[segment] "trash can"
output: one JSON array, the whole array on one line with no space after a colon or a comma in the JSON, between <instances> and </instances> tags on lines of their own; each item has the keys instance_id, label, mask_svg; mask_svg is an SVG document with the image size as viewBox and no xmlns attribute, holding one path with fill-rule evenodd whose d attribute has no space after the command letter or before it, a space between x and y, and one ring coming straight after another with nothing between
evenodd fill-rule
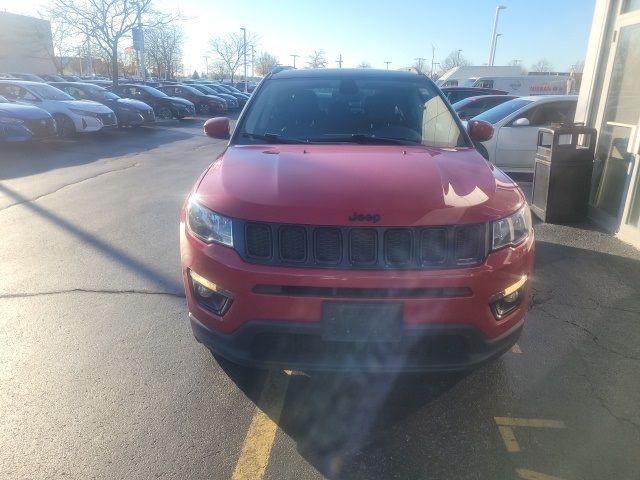
<instances>
[{"instance_id":1,"label":"trash can","mask_svg":"<svg viewBox=\"0 0 640 480\"><path fill-rule=\"evenodd\" d=\"M539 128L537 148L535 159L531 210L541 220L550 223L573 223L584 219L587 214L597 132L592 128L574 124L567 125L554 125L550 128Z\"/></svg>"}]
</instances>

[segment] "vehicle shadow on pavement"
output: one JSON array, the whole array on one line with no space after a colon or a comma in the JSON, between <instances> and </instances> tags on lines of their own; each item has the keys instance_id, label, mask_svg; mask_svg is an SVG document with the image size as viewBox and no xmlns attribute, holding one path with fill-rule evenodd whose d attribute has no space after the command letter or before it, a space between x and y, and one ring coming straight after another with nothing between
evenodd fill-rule
<instances>
[{"instance_id":1,"label":"vehicle shadow on pavement","mask_svg":"<svg viewBox=\"0 0 640 480\"><path fill-rule=\"evenodd\" d=\"M91 134L84 134L68 139L55 139L38 142L2 145L2 152L0 156L0 180L24 177L56 169L88 164L100 160L105 160L154 149L166 144L190 138L194 135L179 129L144 127L129 129L117 129Z\"/></svg>"},{"instance_id":2,"label":"vehicle shadow on pavement","mask_svg":"<svg viewBox=\"0 0 640 480\"><path fill-rule=\"evenodd\" d=\"M261 392L267 375L264 371L245 369L220 361L222 367L239 388L293 440L301 457L328 479L447 478L517 478L515 467L524 467L558 477L539 478L630 478L640 465L635 459L628 468L618 458L634 458L633 451L638 448L640 387L636 379L640 351L640 253L614 239L595 230L576 232L576 228L541 225L537 251L534 292L519 354L507 353L504 357L467 374L441 376L412 374L397 375L293 373L285 384L281 409L261 403ZM506 450L493 417L506 416L563 420L568 427L552 435L536 432L535 440L519 430L523 451L516 456ZM284 446L275 444L271 456L266 478L294 478L280 460L290 458ZM585 458L598 458L596 463L585 464ZM288 375L274 370L269 375ZM602 445L617 445L615 451ZM555 239L550 239L549 231L554 230ZM576 242L580 234L587 238Z\"/></svg>"}]
</instances>

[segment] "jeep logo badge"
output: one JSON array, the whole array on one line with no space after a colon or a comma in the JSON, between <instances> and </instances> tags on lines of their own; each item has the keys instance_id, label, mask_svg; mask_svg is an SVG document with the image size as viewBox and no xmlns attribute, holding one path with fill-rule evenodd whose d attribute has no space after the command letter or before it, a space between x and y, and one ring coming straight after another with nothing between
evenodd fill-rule
<instances>
[{"instance_id":1,"label":"jeep logo badge","mask_svg":"<svg viewBox=\"0 0 640 480\"><path fill-rule=\"evenodd\" d=\"M358 221L371 222L376 223L381 220L381 216L378 214L366 214L354 212L351 216L348 217L349 220L353 222Z\"/></svg>"}]
</instances>

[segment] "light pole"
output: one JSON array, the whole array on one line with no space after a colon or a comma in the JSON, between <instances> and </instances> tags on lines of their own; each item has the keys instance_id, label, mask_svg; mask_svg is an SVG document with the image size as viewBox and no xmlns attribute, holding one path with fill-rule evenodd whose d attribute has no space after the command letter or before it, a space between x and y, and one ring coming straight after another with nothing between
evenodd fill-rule
<instances>
[{"instance_id":1,"label":"light pole","mask_svg":"<svg viewBox=\"0 0 640 480\"><path fill-rule=\"evenodd\" d=\"M254 70L255 52L255 46L253 45L251 45L252 54L251 57L251 70L252 82L253 80L254 74Z\"/></svg>"},{"instance_id":2,"label":"light pole","mask_svg":"<svg viewBox=\"0 0 640 480\"><path fill-rule=\"evenodd\" d=\"M460 58L462 49L458 49L457 52L457 66L461 65L460 64Z\"/></svg>"},{"instance_id":3,"label":"light pole","mask_svg":"<svg viewBox=\"0 0 640 480\"><path fill-rule=\"evenodd\" d=\"M206 73L207 81L209 78L209 65L208 61L210 57L208 56L203 56L206 62Z\"/></svg>"},{"instance_id":4,"label":"light pole","mask_svg":"<svg viewBox=\"0 0 640 480\"><path fill-rule=\"evenodd\" d=\"M497 38L496 33L497 35L497 29L500 10L506 9L506 6L497 5L496 7L493 27L491 39L491 44L489 57L488 62L488 66L493 66L494 62L495 54L495 50Z\"/></svg>"},{"instance_id":5,"label":"light pole","mask_svg":"<svg viewBox=\"0 0 640 480\"><path fill-rule=\"evenodd\" d=\"M495 57L495 52L496 54L497 48L498 38L503 35L501 33L497 33L495 38L495 42L493 55L492 64L493 66L493 61Z\"/></svg>"},{"instance_id":6,"label":"light pole","mask_svg":"<svg viewBox=\"0 0 640 480\"><path fill-rule=\"evenodd\" d=\"M433 78L434 74L435 56L435 47L432 43L432 53L431 72L431 78Z\"/></svg>"},{"instance_id":7,"label":"light pole","mask_svg":"<svg viewBox=\"0 0 640 480\"><path fill-rule=\"evenodd\" d=\"M247 77L247 53L246 32L246 28L242 27L240 28L243 32L243 39L244 67L244 92L246 93L248 92Z\"/></svg>"},{"instance_id":8,"label":"light pole","mask_svg":"<svg viewBox=\"0 0 640 480\"><path fill-rule=\"evenodd\" d=\"M300 56L296 54L292 54L290 55L293 59L293 68L297 67L296 66L296 58Z\"/></svg>"},{"instance_id":9,"label":"light pole","mask_svg":"<svg viewBox=\"0 0 640 480\"><path fill-rule=\"evenodd\" d=\"M338 60L336 60L336 64L337 62L339 66L339 68L342 68L343 58L342 60L342 55L341 53Z\"/></svg>"},{"instance_id":10,"label":"light pole","mask_svg":"<svg viewBox=\"0 0 640 480\"><path fill-rule=\"evenodd\" d=\"M384 61L385 62L382 62L386 64L386 68L388 71L389 67L389 64L393 63L390 61Z\"/></svg>"},{"instance_id":11,"label":"light pole","mask_svg":"<svg viewBox=\"0 0 640 480\"><path fill-rule=\"evenodd\" d=\"M415 58L415 59L417 67L418 73L422 74L423 73L422 71L424 63L424 60L425 62L426 58L420 57Z\"/></svg>"}]
</instances>

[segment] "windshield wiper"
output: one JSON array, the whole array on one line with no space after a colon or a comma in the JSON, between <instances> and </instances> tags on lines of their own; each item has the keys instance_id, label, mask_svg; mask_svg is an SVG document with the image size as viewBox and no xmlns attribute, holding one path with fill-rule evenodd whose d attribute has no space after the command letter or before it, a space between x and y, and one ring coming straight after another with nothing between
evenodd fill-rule
<instances>
[{"instance_id":1,"label":"windshield wiper","mask_svg":"<svg viewBox=\"0 0 640 480\"><path fill-rule=\"evenodd\" d=\"M348 134L343 136L330 136L314 138L310 139L311 142L320 143L346 143L369 144L388 144L397 145L416 144L418 145L422 143L413 139L403 138L380 137L368 134Z\"/></svg>"},{"instance_id":2,"label":"windshield wiper","mask_svg":"<svg viewBox=\"0 0 640 480\"><path fill-rule=\"evenodd\" d=\"M354 134L350 136L351 140L356 143L366 144L370 143L387 144L398 144L403 145L408 143L413 144L421 144L421 142L411 139L406 138L402 138L380 137L367 134Z\"/></svg>"},{"instance_id":3,"label":"windshield wiper","mask_svg":"<svg viewBox=\"0 0 640 480\"><path fill-rule=\"evenodd\" d=\"M246 138L248 138L266 141L267 143L282 144L299 144L310 143L306 141L301 139L288 138L272 133L259 134L246 132L243 132L241 135Z\"/></svg>"}]
</instances>

